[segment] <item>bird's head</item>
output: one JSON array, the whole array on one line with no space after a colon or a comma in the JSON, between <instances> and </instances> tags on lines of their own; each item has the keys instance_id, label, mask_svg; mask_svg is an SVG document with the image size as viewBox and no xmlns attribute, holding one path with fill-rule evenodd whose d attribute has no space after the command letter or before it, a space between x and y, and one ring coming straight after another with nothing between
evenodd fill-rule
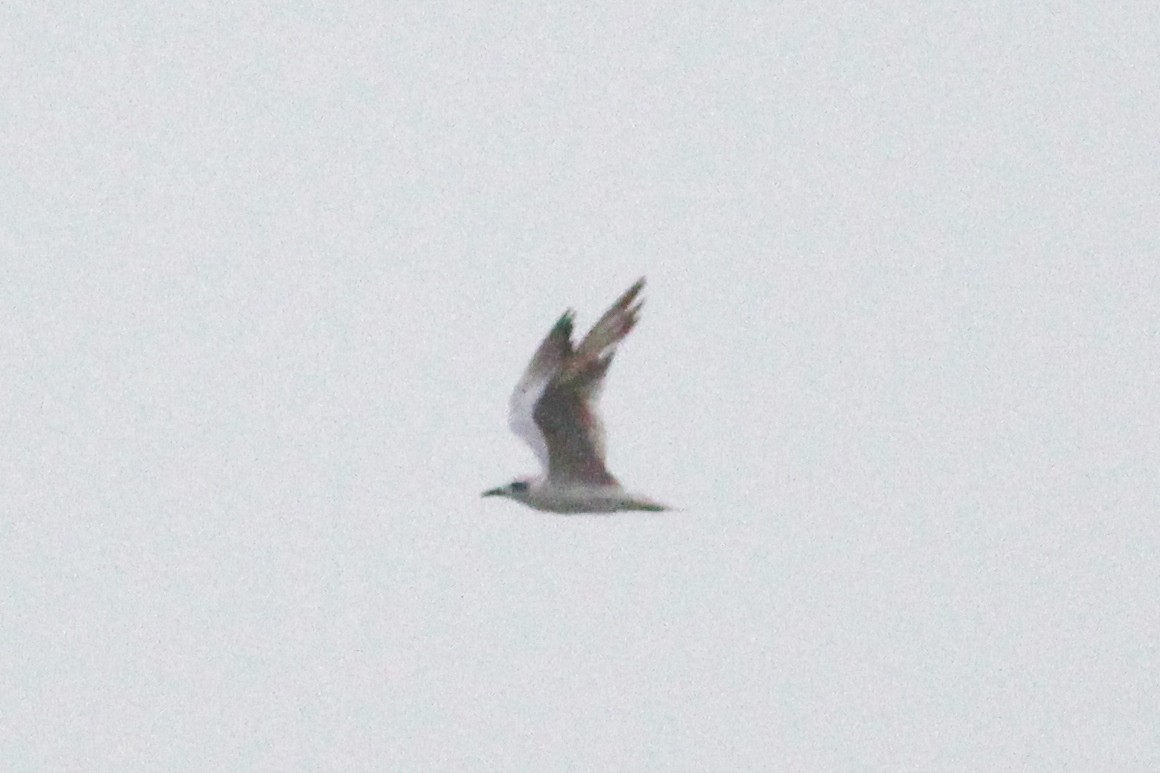
<instances>
[{"instance_id":1,"label":"bird's head","mask_svg":"<svg viewBox=\"0 0 1160 773\"><path fill-rule=\"evenodd\" d=\"M527 499L531 481L526 479L518 479L508 484L485 491L482 495L483 497L496 496L505 496L520 501Z\"/></svg>"}]
</instances>

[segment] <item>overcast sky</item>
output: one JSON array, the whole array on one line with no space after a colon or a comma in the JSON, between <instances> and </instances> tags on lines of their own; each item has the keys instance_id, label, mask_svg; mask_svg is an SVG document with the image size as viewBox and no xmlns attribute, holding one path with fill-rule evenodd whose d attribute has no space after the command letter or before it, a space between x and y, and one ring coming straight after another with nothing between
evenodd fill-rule
<instances>
[{"instance_id":1,"label":"overcast sky","mask_svg":"<svg viewBox=\"0 0 1160 773\"><path fill-rule=\"evenodd\" d=\"M0 11L0 750L5 771L318 771L1144 770L1160 768L1159 558L1160 372L1160 14L1153 3L896 3L876 7L710 3L589 5L288 4L284 7L15 2ZM638 276L648 275L642 321L620 349L603 395L612 469L628 486L684 509L664 516L561 517L478 494L537 468L533 455L507 430L507 396L536 345L565 307L577 308L580 333Z\"/></svg>"}]
</instances>

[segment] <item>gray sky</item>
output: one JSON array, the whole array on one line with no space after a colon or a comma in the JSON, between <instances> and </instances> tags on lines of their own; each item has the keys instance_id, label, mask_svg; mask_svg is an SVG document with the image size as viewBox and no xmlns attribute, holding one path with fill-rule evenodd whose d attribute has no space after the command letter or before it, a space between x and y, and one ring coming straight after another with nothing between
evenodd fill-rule
<instances>
[{"instance_id":1,"label":"gray sky","mask_svg":"<svg viewBox=\"0 0 1160 773\"><path fill-rule=\"evenodd\" d=\"M3 10L0 139L0 628L0 757L9 771L244 770L1144 770L1160 765L1158 496L1160 16L1153 4L894 4L871 11L704 3L552 11L539 4L186 8L16 3ZM536 344L568 305L586 326L640 274L649 276L643 321L621 348L604 395L611 467L627 485L685 509L665 517L571 518L540 514L478 493L536 468L533 456L506 428L507 396Z\"/></svg>"}]
</instances>

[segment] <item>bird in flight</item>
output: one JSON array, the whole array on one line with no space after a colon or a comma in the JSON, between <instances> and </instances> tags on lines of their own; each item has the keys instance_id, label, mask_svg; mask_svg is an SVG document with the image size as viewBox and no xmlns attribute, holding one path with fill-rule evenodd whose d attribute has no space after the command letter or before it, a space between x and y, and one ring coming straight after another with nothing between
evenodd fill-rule
<instances>
[{"instance_id":1,"label":"bird in flight","mask_svg":"<svg viewBox=\"0 0 1160 773\"><path fill-rule=\"evenodd\" d=\"M538 510L561 513L608 513L620 511L661 511L671 509L645 496L626 491L605 467L604 431L595 405L617 346L635 324L643 301L635 301L646 281L641 277L610 307L575 349L572 344L573 312L567 309L541 343L510 398L509 427L533 449L546 473L538 477L523 478L485 492L483 496L505 496Z\"/></svg>"}]
</instances>

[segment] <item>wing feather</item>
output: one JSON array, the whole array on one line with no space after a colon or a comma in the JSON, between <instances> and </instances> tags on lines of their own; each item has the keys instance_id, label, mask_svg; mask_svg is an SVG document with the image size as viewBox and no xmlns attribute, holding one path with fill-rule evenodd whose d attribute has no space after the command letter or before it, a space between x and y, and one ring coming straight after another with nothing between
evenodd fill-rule
<instances>
[{"instance_id":1,"label":"wing feather","mask_svg":"<svg viewBox=\"0 0 1160 773\"><path fill-rule=\"evenodd\" d=\"M529 445L540 461L545 473L550 469L550 455L546 438L534 418L536 407L552 379L572 355L571 334L574 314L569 309L561 317L538 347L511 396L509 403L509 428Z\"/></svg>"},{"instance_id":2,"label":"wing feather","mask_svg":"<svg viewBox=\"0 0 1160 773\"><path fill-rule=\"evenodd\" d=\"M605 468L605 447L603 426L596 408L602 384L618 344L636 323L641 304L633 302L645 284L642 277L609 308L583 340L574 353L567 357L543 389L532 415L547 448L549 478L603 485L616 485L617 481Z\"/></svg>"}]
</instances>

